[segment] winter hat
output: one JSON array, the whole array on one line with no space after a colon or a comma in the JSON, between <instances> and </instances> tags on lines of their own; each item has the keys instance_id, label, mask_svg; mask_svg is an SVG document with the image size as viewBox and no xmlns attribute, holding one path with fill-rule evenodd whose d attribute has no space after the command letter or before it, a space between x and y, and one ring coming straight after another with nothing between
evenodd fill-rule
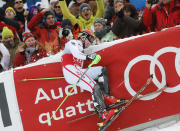
<instances>
[{"instance_id":1,"label":"winter hat","mask_svg":"<svg viewBox=\"0 0 180 131\"><path fill-rule=\"evenodd\" d=\"M33 34L30 32L24 32L22 35L22 36L24 43L25 43L27 39L33 37L34 38Z\"/></svg>"},{"instance_id":2,"label":"winter hat","mask_svg":"<svg viewBox=\"0 0 180 131\"><path fill-rule=\"evenodd\" d=\"M14 14L15 15L16 15L15 11L12 7L8 7L7 9L6 7L5 14L7 10L11 10Z\"/></svg>"},{"instance_id":3,"label":"winter hat","mask_svg":"<svg viewBox=\"0 0 180 131\"><path fill-rule=\"evenodd\" d=\"M53 11L51 9L50 11L46 11L44 14L44 17L45 21L48 15L53 15L55 18L55 15Z\"/></svg>"},{"instance_id":4,"label":"winter hat","mask_svg":"<svg viewBox=\"0 0 180 131\"><path fill-rule=\"evenodd\" d=\"M7 27L3 27L2 36L2 40L6 39L5 38L5 37L9 37L10 35L10 37L14 37L14 35L12 31L12 30Z\"/></svg>"},{"instance_id":5,"label":"winter hat","mask_svg":"<svg viewBox=\"0 0 180 131\"><path fill-rule=\"evenodd\" d=\"M36 9L38 10L39 13L40 11L40 5L38 6L32 5L29 9L29 13L32 17L33 16L33 12L35 8Z\"/></svg>"},{"instance_id":6,"label":"winter hat","mask_svg":"<svg viewBox=\"0 0 180 131\"><path fill-rule=\"evenodd\" d=\"M106 26L106 20L103 18L98 18L94 21L94 25L95 23L99 23L103 25L104 26Z\"/></svg>"},{"instance_id":7,"label":"winter hat","mask_svg":"<svg viewBox=\"0 0 180 131\"><path fill-rule=\"evenodd\" d=\"M86 3L82 3L79 8L80 13L82 13L84 7L86 7L91 10L91 9L90 5Z\"/></svg>"},{"instance_id":8,"label":"winter hat","mask_svg":"<svg viewBox=\"0 0 180 131\"><path fill-rule=\"evenodd\" d=\"M63 28L67 28L71 29L72 28L72 24L70 20L68 19L64 19L61 23L61 27Z\"/></svg>"}]
</instances>

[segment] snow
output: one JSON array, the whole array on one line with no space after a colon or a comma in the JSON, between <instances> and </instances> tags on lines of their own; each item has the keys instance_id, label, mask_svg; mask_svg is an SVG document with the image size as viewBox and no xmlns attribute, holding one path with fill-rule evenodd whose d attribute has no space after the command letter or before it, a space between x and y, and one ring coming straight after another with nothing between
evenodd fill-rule
<instances>
[{"instance_id":1,"label":"snow","mask_svg":"<svg viewBox=\"0 0 180 131\"><path fill-rule=\"evenodd\" d=\"M180 131L180 121L172 120L174 121L170 121L166 123L156 126L158 127L153 127L142 130L143 131Z\"/></svg>"},{"instance_id":2,"label":"snow","mask_svg":"<svg viewBox=\"0 0 180 131\"><path fill-rule=\"evenodd\" d=\"M178 123L173 125L173 126L165 128L166 129L161 129L158 131L180 131L180 122L178 122Z\"/></svg>"},{"instance_id":3,"label":"snow","mask_svg":"<svg viewBox=\"0 0 180 131\"><path fill-rule=\"evenodd\" d=\"M159 131L180 131L180 122L177 123L170 127L168 127L164 129L160 129Z\"/></svg>"}]
</instances>

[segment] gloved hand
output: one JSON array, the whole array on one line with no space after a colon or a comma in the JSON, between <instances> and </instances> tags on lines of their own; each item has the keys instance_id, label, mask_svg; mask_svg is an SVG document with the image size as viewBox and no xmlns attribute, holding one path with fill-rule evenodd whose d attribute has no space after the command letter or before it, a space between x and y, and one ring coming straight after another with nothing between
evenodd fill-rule
<instances>
[{"instance_id":1,"label":"gloved hand","mask_svg":"<svg viewBox=\"0 0 180 131\"><path fill-rule=\"evenodd\" d=\"M87 58L92 60L91 64L88 66L88 68L95 64L96 64L101 60L101 56L97 54L90 54L92 55L88 55ZM88 56L89 56L89 57L88 58ZM90 58L90 56L91 56L91 57Z\"/></svg>"},{"instance_id":2,"label":"gloved hand","mask_svg":"<svg viewBox=\"0 0 180 131\"><path fill-rule=\"evenodd\" d=\"M91 61L95 59L97 54L95 53L87 55L86 60L90 61L91 59Z\"/></svg>"}]
</instances>

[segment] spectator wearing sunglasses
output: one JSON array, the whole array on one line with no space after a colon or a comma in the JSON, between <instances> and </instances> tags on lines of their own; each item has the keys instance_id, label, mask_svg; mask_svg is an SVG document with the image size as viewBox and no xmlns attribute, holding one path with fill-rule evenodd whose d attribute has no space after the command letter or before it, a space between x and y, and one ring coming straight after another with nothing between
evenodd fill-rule
<instances>
[{"instance_id":1,"label":"spectator wearing sunglasses","mask_svg":"<svg viewBox=\"0 0 180 131\"><path fill-rule=\"evenodd\" d=\"M97 7L96 1L92 0L72 0L68 7L70 11L73 15L78 16L79 14L79 8L82 3L86 3L90 5L91 9L92 9L93 15L94 17L96 15Z\"/></svg>"},{"instance_id":2,"label":"spectator wearing sunglasses","mask_svg":"<svg viewBox=\"0 0 180 131\"><path fill-rule=\"evenodd\" d=\"M97 6L98 8L95 16L92 15L92 10L89 4L85 3L81 4L79 8L80 12L80 14L78 18L77 18L72 14L70 12L68 9L68 8L66 4L65 0L61 0L59 1L60 5L60 6L62 10L63 16L71 21L73 25L76 24L78 24L80 26L81 30L87 29L89 30L93 30L93 25L96 18L100 17L104 17L104 5L103 0L96 0Z\"/></svg>"},{"instance_id":3,"label":"spectator wearing sunglasses","mask_svg":"<svg viewBox=\"0 0 180 131\"><path fill-rule=\"evenodd\" d=\"M14 8L16 12L16 20L20 21L24 24L25 24L24 11L25 11L24 7L24 3L26 3L22 0L14 0Z\"/></svg>"},{"instance_id":4,"label":"spectator wearing sunglasses","mask_svg":"<svg viewBox=\"0 0 180 131\"><path fill-rule=\"evenodd\" d=\"M63 20L63 16L58 0L56 3L55 1L54 7L54 11L56 20L60 22Z\"/></svg>"}]
</instances>

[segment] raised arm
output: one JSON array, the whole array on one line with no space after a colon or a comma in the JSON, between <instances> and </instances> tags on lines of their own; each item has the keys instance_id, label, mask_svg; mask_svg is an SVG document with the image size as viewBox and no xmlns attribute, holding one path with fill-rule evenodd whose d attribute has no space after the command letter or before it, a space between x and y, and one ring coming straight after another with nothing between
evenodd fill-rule
<instances>
[{"instance_id":1,"label":"raised arm","mask_svg":"<svg viewBox=\"0 0 180 131\"><path fill-rule=\"evenodd\" d=\"M42 11L36 15L30 20L28 24L28 28L32 31L34 31L34 29L42 20L44 13L44 11Z\"/></svg>"},{"instance_id":2,"label":"raised arm","mask_svg":"<svg viewBox=\"0 0 180 131\"><path fill-rule=\"evenodd\" d=\"M103 18L104 17L104 13L105 13L103 0L96 0L97 6L97 10L96 14L95 19L98 18L102 17Z\"/></svg>"},{"instance_id":3,"label":"raised arm","mask_svg":"<svg viewBox=\"0 0 180 131\"><path fill-rule=\"evenodd\" d=\"M77 20L75 16L71 14L68 8L65 0L59 0L59 2L64 18L64 19L68 19L73 23L71 24L76 24L77 22Z\"/></svg>"}]
</instances>

